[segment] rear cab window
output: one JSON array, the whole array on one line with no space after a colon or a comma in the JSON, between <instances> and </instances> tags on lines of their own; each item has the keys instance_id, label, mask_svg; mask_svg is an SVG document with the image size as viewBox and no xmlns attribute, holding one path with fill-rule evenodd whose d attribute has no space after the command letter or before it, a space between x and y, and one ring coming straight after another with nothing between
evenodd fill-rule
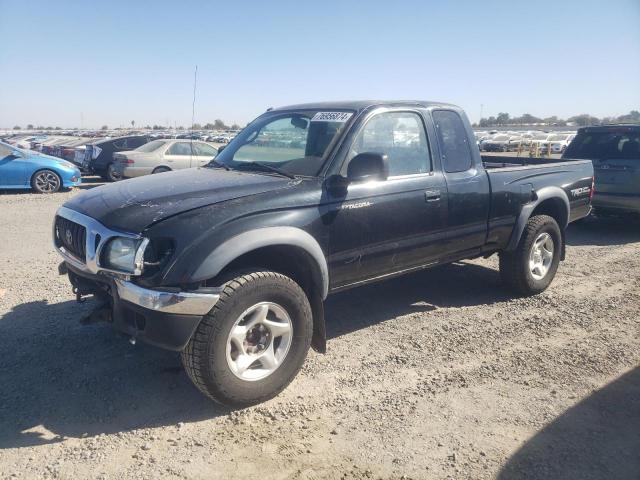
<instances>
[{"instance_id":1,"label":"rear cab window","mask_svg":"<svg viewBox=\"0 0 640 480\"><path fill-rule=\"evenodd\" d=\"M462 172L470 170L472 166L472 157L468 139L467 132L461 118L456 112L448 110L435 110L432 114L437 134L438 143L440 148L444 171L448 173Z\"/></svg>"}]
</instances>

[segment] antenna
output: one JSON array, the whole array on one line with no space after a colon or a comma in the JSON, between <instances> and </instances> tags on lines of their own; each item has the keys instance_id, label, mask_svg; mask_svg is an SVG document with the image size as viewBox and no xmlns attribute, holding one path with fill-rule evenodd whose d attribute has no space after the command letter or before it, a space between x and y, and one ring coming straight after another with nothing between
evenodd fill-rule
<instances>
[{"instance_id":1,"label":"antenna","mask_svg":"<svg viewBox=\"0 0 640 480\"><path fill-rule=\"evenodd\" d=\"M195 112L196 91L197 81L197 66L196 64L194 75L193 93L192 112L192 119L190 131L190 164L193 165L193 131Z\"/></svg>"}]
</instances>

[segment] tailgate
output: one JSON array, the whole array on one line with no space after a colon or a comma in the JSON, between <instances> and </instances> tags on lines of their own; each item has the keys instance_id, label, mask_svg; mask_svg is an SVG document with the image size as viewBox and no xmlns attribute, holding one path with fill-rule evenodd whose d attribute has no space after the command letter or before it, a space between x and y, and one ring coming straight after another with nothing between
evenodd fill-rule
<instances>
[{"instance_id":1,"label":"tailgate","mask_svg":"<svg viewBox=\"0 0 640 480\"><path fill-rule=\"evenodd\" d=\"M640 157L636 160L626 159L615 159L593 160L595 175L596 192L607 193L636 194L640 195Z\"/></svg>"}]
</instances>

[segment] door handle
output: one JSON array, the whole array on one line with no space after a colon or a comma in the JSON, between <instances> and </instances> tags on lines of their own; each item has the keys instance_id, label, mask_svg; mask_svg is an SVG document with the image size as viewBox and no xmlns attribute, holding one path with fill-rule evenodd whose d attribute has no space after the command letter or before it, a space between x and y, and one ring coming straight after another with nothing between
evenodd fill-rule
<instances>
[{"instance_id":1,"label":"door handle","mask_svg":"<svg viewBox=\"0 0 640 480\"><path fill-rule=\"evenodd\" d=\"M436 202L440 201L441 195L441 194L440 190L428 190L426 191L425 192L425 198L426 202Z\"/></svg>"}]
</instances>

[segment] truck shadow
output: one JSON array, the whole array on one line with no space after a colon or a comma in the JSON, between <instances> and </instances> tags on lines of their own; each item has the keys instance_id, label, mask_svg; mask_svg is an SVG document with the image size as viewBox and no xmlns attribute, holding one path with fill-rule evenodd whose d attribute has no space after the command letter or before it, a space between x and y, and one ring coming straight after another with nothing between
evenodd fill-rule
<instances>
[{"instance_id":1,"label":"truck shadow","mask_svg":"<svg viewBox=\"0 0 640 480\"><path fill-rule=\"evenodd\" d=\"M607 246L622 245L630 243L640 242L640 217L597 217L591 216L580 222L571 224L567 230L566 241L568 246Z\"/></svg>"},{"instance_id":2,"label":"truck shadow","mask_svg":"<svg viewBox=\"0 0 640 480\"><path fill-rule=\"evenodd\" d=\"M44 300L17 305L0 319L0 449L37 445L62 441L66 437L81 437L129 431L133 429L190 422L227 414L229 410L213 403L198 392L188 379L182 368L178 354L140 344L133 348L124 337L115 336L108 324L85 326L79 324L79 310L89 313L91 301L81 308L73 301L49 305Z\"/></svg>"},{"instance_id":3,"label":"truck shadow","mask_svg":"<svg viewBox=\"0 0 640 480\"><path fill-rule=\"evenodd\" d=\"M565 480L600 479L637 480L640 476L640 367L636 367L568 410L539 432L509 459L498 477L500 480L517 479L561 479Z\"/></svg>"},{"instance_id":4,"label":"truck shadow","mask_svg":"<svg viewBox=\"0 0 640 480\"><path fill-rule=\"evenodd\" d=\"M229 414L231 410L214 404L197 391L183 371L178 354L141 344L131 347L125 337L116 336L108 324L80 325L79 320L93 308L91 299L81 306L70 300L53 305L41 300L18 305L0 319L0 448L14 448L60 442L66 437L76 438L199 421ZM440 306L478 305L507 299L499 284L497 271L471 264L454 264L433 270L418 273L335 295L327 305L327 324L330 338L411 312L431 310ZM467 296L457 295L460 287L466 288Z\"/></svg>"},{"instance_id":5,"label":"truck shadow","mask_svg":"<svg viewBox=\"0 0 640 480\"><path fill-rule=\"evenodd\" d=\"M506 301L514 297L509 290L502 286L498 270L471 263L459 262L418 272L400 277L338 293L328 298L325 308L326 326L328 339L334 338L403 315L434 310L438 308L485 305Z\"/></svg>"}]
</instances>

